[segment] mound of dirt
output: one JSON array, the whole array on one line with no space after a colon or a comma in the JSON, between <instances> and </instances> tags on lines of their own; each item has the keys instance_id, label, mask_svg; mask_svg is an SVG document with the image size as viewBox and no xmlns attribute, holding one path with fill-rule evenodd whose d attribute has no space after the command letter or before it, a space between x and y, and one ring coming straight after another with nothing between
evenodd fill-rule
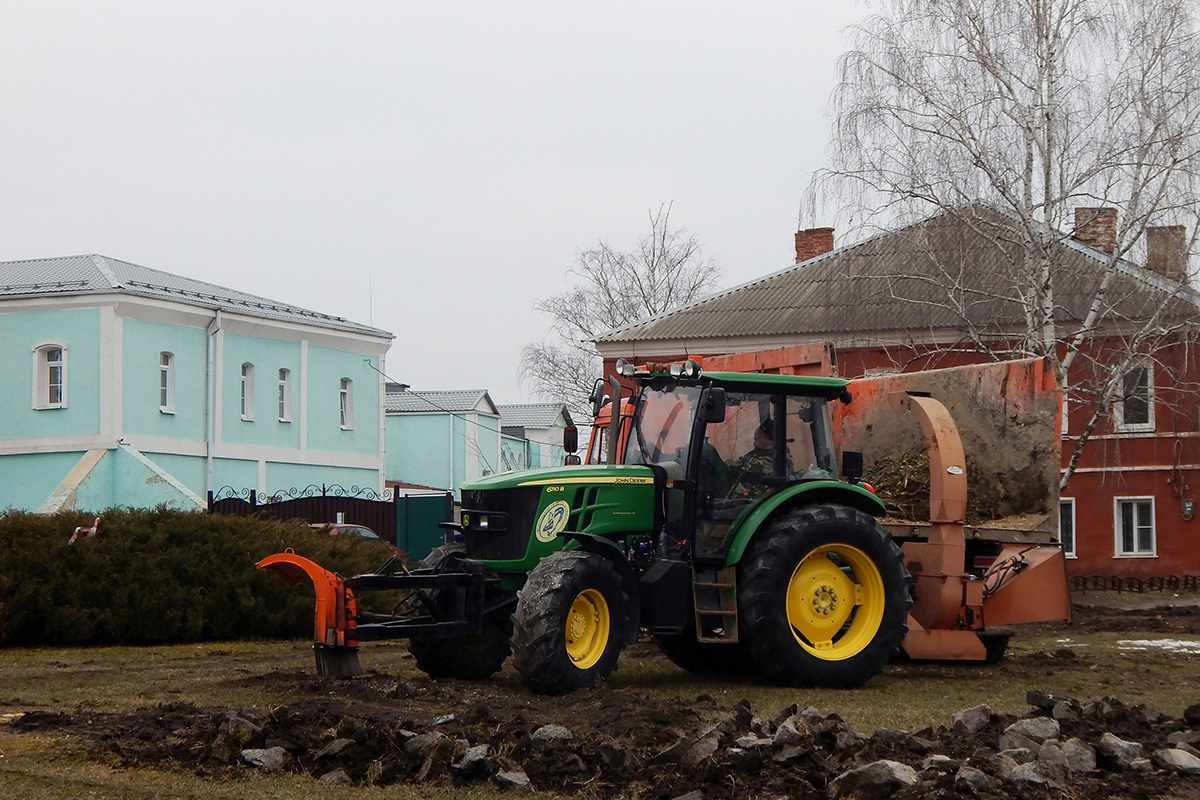
<instances>
[{"instance_id":1,"label":"mound of dirt","mask_svg":"<svg viewBox=\"0 0 1200 800\"><path fill-rule=\"evenodd\" d=\"M111 764L174 767L212 776L233 776L251 770L298 772L326 782L379 785L432 782L446 787L485 783L605 797L702 798L793 796L932 798L1068 797L1102 799L1200 796L1200 704L1174 718L1109 697L1086 703L1037 691L1028 692L1029 712L1020 719L981 706L958 714L952 726L913 732L880 729L870 734L852 730L836 715L792 707L770 719L759 717L744 699L731 707L703 694L687 702L652 697L634 689L600 686L561 697L538 697L506 682L411 679L373 672L351 679L317 678L299 671L277 671L243 677L240 683L269 695L298 698L274 709L203 708L181 703L122 713L26 713L8 723L13 730L74 736ZM1200 605L1182 605L1126 610L1080 605L1064 632L1116 631L1196 634L1200 629ZM1067 670L1079 660L1067 654L1026 653L1007 662L1017 668L1056 659ZM627 648L626 658L661 658L654 646L643 642Z\"/></svg>"},{"instance_id":2,"label":"mound of dirt","mask_svg":"<svg viewBox=\"0 0 1200 800\"><path fill-rule=\"evenodd\" d=\"M1109 632L1146 632L1200 635L1200 605L1155 605L1150 607L1126 609L1097 605L1087 605L1075 604L1072 609L1071 629L1080 633Z\"/></svg>"},{"instance_id":3,"label":"mound of dirt","mask_svg":"<svg viewBox=\"0 0 1200 800\"><path fill-rule=\"evenodd\" d=\"M1026 695L1031 710L1021 719L982 706L957 714L953 726L910 732L880 729L869 735L851 730L838 716L792 706L771 719L759 718L745 699L730 708L703 694L688 702L657 699L634 690L598 687L562 697L535 697L494 682L410 681L377 672L351 679L316 678L299 672L273 672L244 678L245 684L270 692L289 692L302 698L269 711L174 704L124 713L26 713L9 723L14 730L76 736L109 763L174 767L210 776L233 776L249 770L296 772L327 782L377 786L430 782L448 787L482 783L602 796L723 798L769 796L896 798L1019 797L1133 798L1200 797L1200 705L1189 707L1180 720L1108 697L1087 704L1033 690Z\"/></svg>"}]
</instances>

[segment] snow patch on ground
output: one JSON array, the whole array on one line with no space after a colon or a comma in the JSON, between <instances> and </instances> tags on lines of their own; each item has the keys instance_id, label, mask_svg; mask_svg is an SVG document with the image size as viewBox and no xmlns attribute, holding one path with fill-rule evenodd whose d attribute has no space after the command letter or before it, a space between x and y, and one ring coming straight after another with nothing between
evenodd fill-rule
<instances>
[{"instance_id":1,"label":"snow patch on ground","mask_svg":"<svg viewBox=\"0 0 1200 800\"><path fill-rule=\"evenodd\" d=\"M1200 655L1200 641L1192 640L1168 639L1141 639L1139 640L1119 640L1117 644L1119 649L1126 650L1147 651L1153 649L1160 649L1175 653Z\"/></svg>"}]
</instances>

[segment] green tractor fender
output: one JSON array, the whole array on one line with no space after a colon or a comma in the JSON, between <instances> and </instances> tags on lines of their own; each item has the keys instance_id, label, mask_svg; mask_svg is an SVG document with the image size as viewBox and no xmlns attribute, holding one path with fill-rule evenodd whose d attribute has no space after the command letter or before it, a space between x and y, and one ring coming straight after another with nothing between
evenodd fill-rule
<instances>
[{"instance_id":1,"label":"green tractor fender","mask_svg":"<svg viewBox=\"0 0 1200 800\"><path fill-rule=\"evenodd\" d=\"M768 522L782 513L806 506L822 504L838 504L859 510L876 517L883 516L886 512L883 502L872 492L861 485L832 480L817 480L792 485L770 495L749 508L733 524L727 536L726 566L733 566L740 561L750 540Z\"/></svg>"}]
</instances>

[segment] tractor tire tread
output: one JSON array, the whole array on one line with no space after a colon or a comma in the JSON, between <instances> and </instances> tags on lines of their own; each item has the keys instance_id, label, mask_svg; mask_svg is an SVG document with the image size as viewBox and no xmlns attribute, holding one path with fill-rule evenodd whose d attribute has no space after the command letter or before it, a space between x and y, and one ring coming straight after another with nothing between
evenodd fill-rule
<instances>
[{"instance_id":1,"label":"tractor tire tread","mask_svg":"<svg viewBox=\"0 0 1200 800\"><path fill-rule=\"evenodd\" d=\"M425 635L413 636L408 640L408 649L419 670L434 678L450 678L464 680L479 680L487 678L499 671L511 652L509 619L506 615L486 620L483 635L476 637L449 637ZM421 568L441 568L466 551L461 543L453 543L436 547L417 565ZM437 603L437 593L431 590L431 599Z\"/></svg>"},{"instance_id":2,"label":"tractor tire tread","mask_svg":"<svg viewBox=\"0 0 1200 800\"><path fill-rule=\"evenodd\" d=\"M527 687L540 694L561 695L591 685L598 679L606 679L615 668L622 644L621 628L626 602L621 587L621 578L610 561L598 555L579 550L553 552L544 558L529 574L523 587L519 590L517 607L512 616L513 664ZM609 606L610 627L605 649L598 662L588 669L580 669L571 662L566 650L566 615L578 594L589 587L600 590Z\"/></svg>"},{"instance_id":3,"label":"tractor tire tread","mask_svg":"<svg viewBox=\"0 0 1200 800\"><path fill-rule=\"evenodd\" d=\"M739 565L738 575L741 639L747 643L749 654L762 677L776 685L833 688L859 688L880 671L897 652L907 629L908 610L911 604L912 580L903 562L903 554L889 534L868 514L845 506L831 504L812 506L785 514L756 535ZM797 643L782 611L787 584L800 559L818 545L846 541L866 552L884 580L884 616L870 643L860 652L844 660L826 661L808 653Z\"/></svg>"}]
</instances>

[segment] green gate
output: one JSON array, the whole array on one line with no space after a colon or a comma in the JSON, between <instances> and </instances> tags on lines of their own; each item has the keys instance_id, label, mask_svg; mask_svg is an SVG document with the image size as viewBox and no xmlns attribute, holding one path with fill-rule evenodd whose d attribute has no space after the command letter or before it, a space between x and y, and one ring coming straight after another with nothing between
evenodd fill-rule
<instances>
[{"instance_id":1,"label":"green gate","mask_svg":"<svg viewBox=\"0 0 1200 800\"><path fill-rule=\"evenodd\" d=\"M407 554L408 563L412 564L425 557L434 548L444 543L447 530L437 526L442 522L451 521L453 513L453 495L449 493L399 496L395 499L396 515L396 545Z\"/></svg>"}]
</instances>

